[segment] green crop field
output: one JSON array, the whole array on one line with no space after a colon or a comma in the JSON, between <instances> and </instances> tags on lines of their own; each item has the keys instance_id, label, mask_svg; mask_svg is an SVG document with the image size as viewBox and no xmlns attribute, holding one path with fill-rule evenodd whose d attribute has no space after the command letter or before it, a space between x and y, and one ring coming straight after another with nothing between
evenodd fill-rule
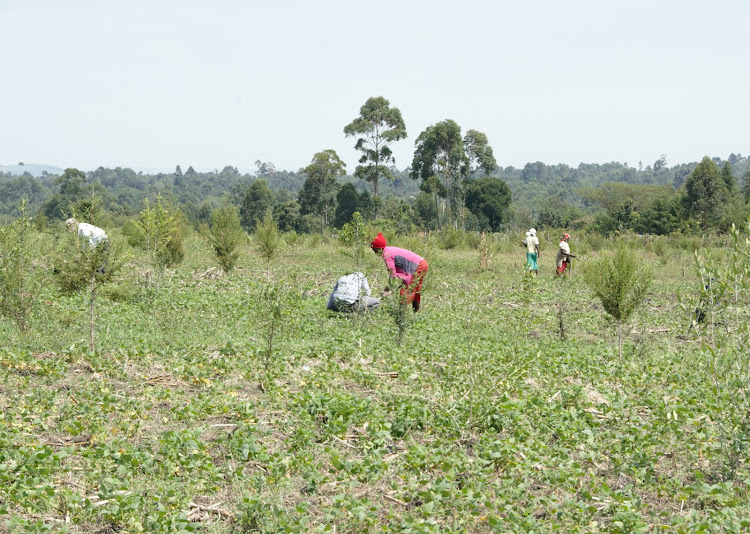
<instances>
[{"instance_id":1,"label":"green crop field","mask_svg":"<svg viewBox=\"0 0 750 534\"><path fill-rule=\"evenodd\" d=\"M747 452L750 434L746 344L748 292L723 296L727 303L706 328L689 332L695 297L702 286L693 257L694 240L643 241L631 236L625 244L654 275L648 294L624 329L623 356L618 358L617 330L584 282L583 270L613 245L602 238L572 238L571 249L578 254L570 278L553 277L556 234L543 235L539 277L523 273L524 252L514 236L495 235L490 238L491 264L481 268L476 237L447 250L440 236L392 238L392 244L414 250L429 260L421 314L409 314L400 345L394 303L387 299L376 312L354 317L327 312L324 305L337 278L356 269L334 237L309 236L289 240L267 269L251 242L244 246L237 269L224 276L200 235L188 237L186 261L162 274L154 273L143 253L132 248L119 280L101 289L96 304L96 352L88 351L89 307L85 293L66 297L57 290L51 273L40 291L29 331L22 335L9 318L0 321L0 532L338 532L741 532L750 530ZM364 267L376 297L388 281L382 260L368 252ZM730 242L726 239L700 243L717 258L727 258ZM45 234L38 250L51 247Z\"/></svg>"}]
</instances>

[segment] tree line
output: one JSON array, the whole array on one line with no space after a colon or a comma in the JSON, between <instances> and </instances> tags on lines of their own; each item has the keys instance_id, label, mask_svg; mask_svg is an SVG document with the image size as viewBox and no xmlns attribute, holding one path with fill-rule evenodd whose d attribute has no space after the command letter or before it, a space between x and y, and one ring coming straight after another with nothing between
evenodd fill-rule
<instances>
[{"instance_id":1,"label":"tree line","mask_svg":"<svg viewBox=\"0 0 750 534\"><path fill-rule=\"evenodd\" d=\"M236 167L226 166L220 171L200 172L177 165L173 173L146 174L127 168L100 168L86 173L72 167L60 175L0 174L0 216L8 222L23 198L39 221L62 219L74 212L85 212L87 199L95 194L101 206L116 221L123 221L140 213L146 200L163 194L195 226L211 224L211 213L227 202L237 207L242 226L249 232L270 212L280 230L307 233L342 227L356 211L402 232L456 229L496 231L527 226L588 229L606 234L627 230L643 233L665 234L677 231L725 230L747 218L750 193L750 159L733 153L726 160L706 157L700 162L668 166L665 155L650 165L622 163L566 165L547 165L541 162L528 163L521 169L498 166L487 135L471 128L464 133L455 121L447 119L429 126L417 136L411 165L399 171L391 147L407 138L407 129L399 110L383 97L368 98L356 118L342 128L344 137L352 139L361 156L353 172L348 175L346 163L330 148L314 153L309 164L295 172L277 170L272 162L255 161L256 173L240 173Z\"/></svg>"}]
</instances>

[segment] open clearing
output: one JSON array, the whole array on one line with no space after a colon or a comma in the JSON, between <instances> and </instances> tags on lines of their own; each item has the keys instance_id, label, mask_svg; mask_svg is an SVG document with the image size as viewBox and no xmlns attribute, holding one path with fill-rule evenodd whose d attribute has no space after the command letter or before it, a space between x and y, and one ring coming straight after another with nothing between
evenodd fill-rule
<instances>
[{"instance_id":1,"label":"open clearing","mask_svg":"<svg viewBox=\"0 0 750 534\"><path fill-rule=\"evenodd\" d=\"M25 339L4 319L0 328L0 442L0 531L137 532L533 532L744 531L750 528L747 486L750 476L743 450L729 478L725 442L718 420L728 400L710 381L710 355L687 329L690 318L678 303L677 294L692 295L699 286L690 251L668 247L665 261L636 242L635 248L656 274L649 296L628 326L623 359L617 357L616 331L584 284L578 268L597 252L582 253L569 280L552 277L554 236L543 236L539 278L523 276L524 251L500 235L491 267L480 270L477 250L439 248L435 239L399 238L392 244L414 249L431 262L424 289L424 309L408 327L401 347L387 302L373 314L354 318L327 313L324 305L337 277L356 270L334 241L307 236L286 247L271 266L271 280L286 290L288 304L274 339L270 366L265 370L269 312L260 294L266 284L265 264L248 248L238 269L226 277L217 270L202 239L191 237L185 263L153 283L136 252L124 281L97 302L97 353L87 351L87 309L84 297L63 297L49 284L30 333ZM376 297L387 282L382 263L371 253L365 267ZM572 242L573 253L585 251L585 243Z\"/></svg>"}]
</instances>

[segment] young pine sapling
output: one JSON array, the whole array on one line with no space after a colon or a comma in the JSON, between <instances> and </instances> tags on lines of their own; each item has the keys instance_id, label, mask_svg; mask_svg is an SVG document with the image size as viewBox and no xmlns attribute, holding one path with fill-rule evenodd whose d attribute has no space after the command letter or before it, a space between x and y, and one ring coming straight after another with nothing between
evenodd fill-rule
<instances>
[{"instance_id":1,"label":"young pine sapling","mask_svg":"<svg viewBox=\"0 0 750 534\"><path fill-rule=\"evenodd\" d=\"M236 207L228 203L213 211L211 218L211 226L209 236L209 242L213 249L219 264L225 273L229 273L234 267L239 257L239 253L236 249L243 240L243 233L238 212Z\"/></svg>"},{"instance_id":2,"label":"young pine sapling","mask_svg":"<svg viewBox=\"0 0 750 534\"><path fill-rule=\"evenodd\" d=\"M652 278L652 274L649 270L638 265L638 260L632 252L620 244L614 253L601 258L588 265L584 272L585 282L600 301L606 313L617 323L618 331L618 356L622 359L622 326L641 304L648 291Z\"/></svg>"},{"instance_id":3,"label":"young pine sapling","mask_svg":"<svg viewBox=\"0 0 750 534\"><path fill-rule=\"evenodd\" d=\"M32 219L27 216L26 199L19 205L19 217L12 223L5 227L0 227L0 314L13 320L21 332L25 333L28 329L28 325L41 284L38 278L34 274L31 250Z\"/></svg>"},{"instance_id":4,"label":"young pine sapling","mask_svg":"<svg viewBox=\"0 0 750 534\"><path fill-rule=\"evenodd\" d=\"M277 253L281 244L281 238L279 234L277 224L269 210L263 220L257 223L254 236L257 243L258 249L262 256L266 261L266 280L268 281L270 277L270 263Z\"/></svg>"},{"instance_id":5,"label":"young pine sapling","mask_svg":"<svg viewBox=\"0 0 750 534\"><path fill-rule=\"evenodd\" d=\"M79 236L75 232L67 234L63 239L58 253L56 282L64 293L72 294L87 289L89 301L89 331L90 351L95 352L95 302L98 289L107 284L114 282L117 275L124 265L125 258L121 251L119 244L108 239L97 244L93 244L88 238Z\"/></svg>"}]
</instances>

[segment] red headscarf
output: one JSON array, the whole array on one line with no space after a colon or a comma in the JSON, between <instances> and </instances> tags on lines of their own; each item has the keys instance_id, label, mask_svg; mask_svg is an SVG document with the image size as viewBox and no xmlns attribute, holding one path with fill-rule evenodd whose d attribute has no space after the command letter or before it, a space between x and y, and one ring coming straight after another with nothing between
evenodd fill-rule
<instances>
[{"instance_id":1,"label":"red headscarf","mask_svg":"<svg viewBox=\"0 0 750 534\"><path fill-rule=\"evenodd\" d=\"M386 239L385 238L382 233L378 233L378 234L375 238L371 243L371 247L374 249L384 249L387 245Z\"/></svg>"}]
</instances>

